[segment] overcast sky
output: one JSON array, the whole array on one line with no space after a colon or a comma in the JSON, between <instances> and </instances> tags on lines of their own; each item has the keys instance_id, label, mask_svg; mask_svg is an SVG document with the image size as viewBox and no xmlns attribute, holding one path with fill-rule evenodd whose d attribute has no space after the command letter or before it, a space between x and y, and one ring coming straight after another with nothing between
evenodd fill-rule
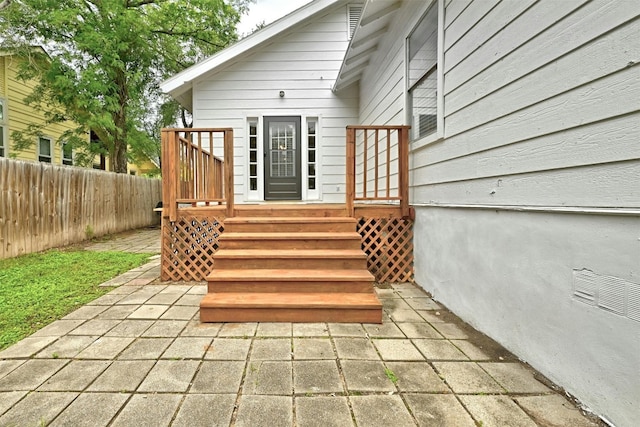
<instances>
[{"instance_id":1,"label":"overcast sky","mask_svg":"<svg viewBox=\"0 0 640 427\"><path fill-rule=\"evenodd\" d=\"M251 5L248 15L243 15L242 19L237 27L238 34L249 34L255 27L259 23L263 21L268 24L293 11L310 2L312 0L257 0L257 2Z\"/></svg>"}]
</instances>

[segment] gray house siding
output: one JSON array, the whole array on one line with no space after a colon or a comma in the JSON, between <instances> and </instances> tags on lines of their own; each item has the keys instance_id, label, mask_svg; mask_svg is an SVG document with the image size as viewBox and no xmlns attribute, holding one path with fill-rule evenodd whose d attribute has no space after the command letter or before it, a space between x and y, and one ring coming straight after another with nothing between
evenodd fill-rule
<instances>
[{"instance_id":1,"label":"gray house siding","mask_svg":"<svg viewBox=\"0 0 640 427\"><path fill-rule=\"evenodd\" d=\"M492 337L582 401L587 406L619 426L636 425L640 398L640 306L640 142L640 19L640 3L633 1L445 1L442 44L442 137L411 142L411 203L416 206L415 265L417 282L465 320ZM360 120L361 124L406 124L405 38L429 5L404 1L369 68L360 80Z\"/></svg>"}]
</instances>

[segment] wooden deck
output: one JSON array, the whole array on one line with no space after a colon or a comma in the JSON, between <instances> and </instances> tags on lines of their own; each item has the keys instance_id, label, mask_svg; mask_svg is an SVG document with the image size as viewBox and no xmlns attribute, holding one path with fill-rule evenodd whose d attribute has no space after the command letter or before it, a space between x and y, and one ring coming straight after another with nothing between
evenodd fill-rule
<instances>
[{"instance_id":1,"label":"wooden deck","mask_svg":"<svg viewBox=\"0 0 640 427\"><path fill-rule=\"evenodd\" d=\"M201 300L201 321L210 322L278 321L297 322L355 322L378 323L382 322L382 307L373 290L374 281L387 282L411 281L413 277L412 210L408 204L407 126L367 127L347 128L346 200L344 204L290 203L269 202L254 204L235 204L233 194L233 164L212 155L216 143L227 159L233 159L233 131L229 129L163 129L163 162L162 264L161 275L163 280L207 280L209 293ZM395 148L396 173L391 172L391 147ZM386 143L386 156L378 155ZM395 143L390 142L392 134L397 138ZM386 164L379 163L385 157Z\"/></svg>"}]
</instances>

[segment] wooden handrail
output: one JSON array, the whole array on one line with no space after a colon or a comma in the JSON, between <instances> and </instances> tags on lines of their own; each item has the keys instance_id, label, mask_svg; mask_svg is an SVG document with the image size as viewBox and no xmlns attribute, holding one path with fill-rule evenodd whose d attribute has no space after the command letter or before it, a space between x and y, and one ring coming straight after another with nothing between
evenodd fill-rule
<instances>
[{"instance_id":1,"label":"wooden handrail","mask_svg":"<svg viewBox=\"0 0 640 427\"><path fill-rule=\"evenodd\" d=\"M374 202L379 201L399 203L403 217L410 217L409 203L408 156L409 132L410 126L401 125L397 126L389 125L378 126L372 125L347 126L346 153L346 200L347 212L348 216L354 216L354 201L361 201ZM398 168L397 173L391 173L391 163L397 159ZM393 183L397 186L395 194L390 190ZM356 180L357 176L362 181L358 184Z\"/></svg>"},{"instance_id":2,"label":"wooden handrail","mask_svg":"<svg viewBox=\"0 0 640 427\"><path fill-rule=\"evenodd\" d=\"M190 203L193 207L199 204L222 203L226 204L228 216L233 216L234 199L233 190L233 128L227 128L185 128L162 129L163 208L170 221L177 221L179 203ZM223 160L213 154L214 149L223 151L224 156Z\"/></svg>"}]
</instances>

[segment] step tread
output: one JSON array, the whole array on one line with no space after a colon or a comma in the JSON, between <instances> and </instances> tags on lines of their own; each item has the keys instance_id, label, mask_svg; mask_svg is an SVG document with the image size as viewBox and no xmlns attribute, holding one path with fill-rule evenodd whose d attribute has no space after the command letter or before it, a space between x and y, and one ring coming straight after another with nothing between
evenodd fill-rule
<instances>
[{"instance_id":1,"label":"step tread","mask_svg":"<svg viewBox=\"0 0 640 427\"><path fill-rule=\"evenodd\" d=\"M281 259L307 259L311 258L318 259L328 258L353 259L359 259L366 258L366 254L358 249L220 249L214 254L214 259L218 258L250 259L263 258L272 259L276 258Z\"/></svg>"},{"instance_id":2,"label":"step tread","mask_svg":"<svg viewBox=\"0 0 640 427\"><path fill-rule=\"evenodd\" d=\"M240 223L238 224L254 223L259 224L266 223L270 224L275 223L295 223L293 224L303 223L356 223L356 219L349 217L273 217L270 216L266 217L234 217L225 219L225 223Z\"/></svg>"},{"instance_id":3,"label":"step tread","mask_svg":"<svg viewBox=\"0 0 640 427\"><path fill-rule=\"evenodd\" d=\"M361 236L356 232L225 232L220 235L220 240L228 239L245 240L265 239L268 240L290 240L313 239L335 240L346 239L361 239Z\"/></svg>"},{"instance_id":4,"label":"step tread","mask_svg":"<svg viewBox=\"0 0 640 427\"><path fill-rule=\"evenodd\" d=\"M284 309L295 308L324 308L329 309L334 308L357 309L377 309L383 307L374 293L236 293L229 292L225 293L208 293L201 302L200 308L280 308Z\"/></svg>"},{"instance_id":5,"label":"step tread","mask_svg":"<svg viewBox=\"0 0 640 427\"><path fill-rule=\"evenodd\" d=\"M306 269L222 269L218 270L214 269L207 279L209 281L302 281L306 282L321 281L375 281L374 277L368 270L342 270Z\"/></svg>"}]
</instances>

